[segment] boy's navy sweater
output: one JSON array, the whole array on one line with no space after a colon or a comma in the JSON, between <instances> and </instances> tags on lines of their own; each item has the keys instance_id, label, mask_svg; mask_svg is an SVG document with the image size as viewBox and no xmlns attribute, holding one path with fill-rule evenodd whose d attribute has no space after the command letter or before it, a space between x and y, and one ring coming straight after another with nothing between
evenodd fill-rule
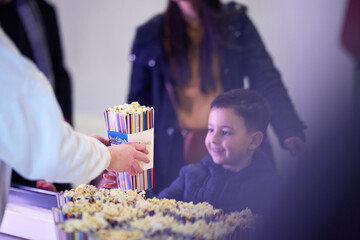
<instances>
[{"instance_id":1,"label":"boy's navy sweater","mask_svg":"<svg viewBox=\"0 0 360 240\"><path fill-rule=\"evenodd\" d=\"M263 213L267 201L270 201L274 194L273 190L279 179L275 172L268 166L264 154L259 150L254 153L252 162L249 166L238 172L233 172L222 167L214 163L210 155L205 156L199 164L191 164L184 167L180 170L179 177L167 188L162 191L158 197L163 198L175 199L179 201L193 202L196 203L207 201L216 208L222 208L225 212L236 211L240 211L246 208L250 208L255 213Z\"/></svg>"}]
</instances>

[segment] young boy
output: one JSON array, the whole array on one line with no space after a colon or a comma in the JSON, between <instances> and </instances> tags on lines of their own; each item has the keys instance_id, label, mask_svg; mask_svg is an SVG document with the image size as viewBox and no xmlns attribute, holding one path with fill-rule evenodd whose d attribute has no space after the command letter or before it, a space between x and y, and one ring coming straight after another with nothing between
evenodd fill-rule
<instances>
[{"instance_id":1,"label":"young boy","mask_svg":"<svg viewBox=\"0 0 360 240\"><path fill-rule=\"evenodd\" d=\"M241 210L249 208L255 213L264 213L264 198L267 202L273 195L273 190L278 180L278 176L268 162L264 154L258 148L261 144L270 119L270 111L268 103L260 95L253 91L244 89L236 89L221 94L212 101L208 122L208 131L205 143L209 154L202 159L200 163L184 166L180 171L178 178L173 181L171 185L160 193L157 197L197 203L207 201L216 208L220 208L227 212ZM114 175L105 174L104 177L114 183L103 185L107 187L116 187Z\"/></svg>"},{"instance_id":2,"label":"young boy","mask_svg":"<svg viewBox=\"0 0 360 240\"><path fill-rule=\"evenodd\" d=\"M212 103L208 123L208 131L205 142L209 155L205 156L199 164L191 164L182 168L178 178L167 188L160 192L158 198L167 198L196 203L206 201L216 208L220 208L227 212L249 208L256 213L263 213L264 200L272 197L272 190L278 179L274 170L268 166L265 155L258 148L261 144L270 119L270 112L268 103L258 94L250 90L242 89L236 89L220 94Z\"/></svg>"}]
</instances>

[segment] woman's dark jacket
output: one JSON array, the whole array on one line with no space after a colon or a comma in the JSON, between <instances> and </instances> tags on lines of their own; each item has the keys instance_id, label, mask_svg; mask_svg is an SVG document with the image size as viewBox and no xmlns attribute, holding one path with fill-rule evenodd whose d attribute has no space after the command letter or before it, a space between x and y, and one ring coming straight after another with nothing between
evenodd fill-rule
<instances>
[{"instance_id":1,"label":"woman's dark jacket","mask_svg":"<svg viewBox=\"0 0 360 240\"><path fill-rule=\"evenodd\" d=\"M157 197L162 198L174 199L181 201L197 203L207 201L216 208L222 209L226 212L236 211L240 211L246 208L250 208L253 212L262 214L266 211L267 205L271 200L274 195L279 179L273 170L267 164L264 153L260 151L255 151L252 162L249 166L238 172L233 172L222 167L214 163L210 155L205 156L199 164L191 164L181 168L178 178L167 188L165 188Z\"/></svg>"},{"instance_id":2,"label":"woman's dark jacket","mask_svg":"<svg viewBox=\"0 0 360 240\"><path fill-rule=\"evenodd\" d=\"M300 120L288 95L278 71L274 66L271 58L267 52L261 39L256 29L246 14L245 7L234 3L230 3L223 6L224 12L225 20L223 25L219 27L222 37L218 45L221 80L224 91L244 87L244 77L248 77L250 84L250 88L258 92L269 101L272 113L271 123L281 143L288 137L295 136L305 139L303 124ZM177 175L180 168L184 163L182 150L183 146L182 136L177 127L177 117L166 87L173 87L169 71L169 64L163 47L164 33L164 15L162 14L154 17L145 24L138 28L130 57L133 62L131 76L130 92L128 98L128 102L137 101L141 104L154 107L155 111L155 147L154 151L155 193L170 184Z\"/></svg>"}]
</instances>

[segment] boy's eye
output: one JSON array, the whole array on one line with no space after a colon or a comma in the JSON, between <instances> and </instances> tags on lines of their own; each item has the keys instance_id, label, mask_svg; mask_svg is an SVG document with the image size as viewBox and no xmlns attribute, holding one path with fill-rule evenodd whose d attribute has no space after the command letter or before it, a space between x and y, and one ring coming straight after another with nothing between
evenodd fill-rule
<instances>
[{"instance_id":1,"label":"boy's eye","mask_svg":"<svg viewBox=\"0 0 360 240\"><path fill-rule=\"evenodd\" d=\"M212 128L208 128L208 133L212 133L214 130Z\"/></svg>"},{"instance_id":2,"label":"boy's eye","mask_svg":"<svg viewBox=\"0 0 360 240\"><path fill-rule=\"evenodd\" d=\"M222 131L223 136L226 136L231 135L231 132L227 131Z\"/></svg>"}]
</instances>

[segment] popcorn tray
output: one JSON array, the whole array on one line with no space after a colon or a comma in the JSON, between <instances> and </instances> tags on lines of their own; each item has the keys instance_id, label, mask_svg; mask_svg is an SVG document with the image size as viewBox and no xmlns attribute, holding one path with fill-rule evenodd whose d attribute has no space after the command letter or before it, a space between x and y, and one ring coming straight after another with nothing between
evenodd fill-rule
<instances>
[{"instance_id":1,"label":"popcorn tray","mask_svg":"<svg viewBox=\"0 0 360 240\"><path fill-rule=\"evenodd\" d=\"M236 212L225 214L219 209L215 209L208 203L200 203L196 204L177 201L170 199L145 199L145 192L138 193L132 190L124 191L120 189L98 189L94 186L86 185L80 185L76 190L66 191L58 194L59 198L68 200L65 204L64 200L58 208L52 208L58 239L166 239L170 238L175 239L247 239L249 235L251 226L256 219L256 215L253 215L249 209L244 210L240 212Z\"/></svg>"}]
</instances>

